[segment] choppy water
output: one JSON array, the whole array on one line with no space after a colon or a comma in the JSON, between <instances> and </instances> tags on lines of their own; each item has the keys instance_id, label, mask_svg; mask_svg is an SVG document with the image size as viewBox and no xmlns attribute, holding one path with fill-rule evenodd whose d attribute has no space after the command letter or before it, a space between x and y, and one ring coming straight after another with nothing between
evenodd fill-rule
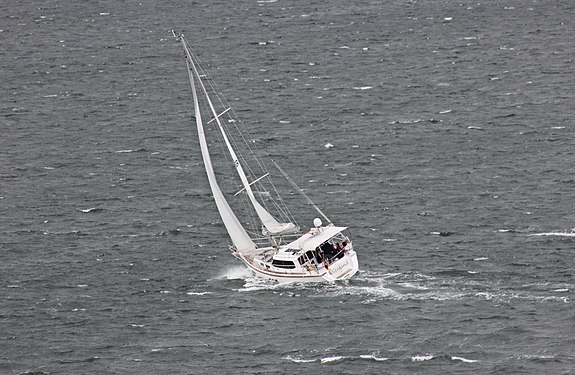
<instances>
[{"instance_id":1,"label":"choppy water","mask_svg":"<svg viewBox=\"0 0 575 375\"><path fill-rule=\"evenodd\" d=\"M575 5L570 1L315 1L155 2L147 0L118 2L10 1L0 4L1 24L0 251L0 373L33 373L343 373L348 374L573 373L575 367L573 215L574 44ZM271 153L337 223L351 227L362 270L352 281L330 285L277 285L254 278L227 253L227 238L210 198L190 117L190 96L181 47L170 35L171 28L184 31L243 120L250 124L262 150ZM302 213L302 224L311 222L312 214Z\"/></svg>"}]
</instances>

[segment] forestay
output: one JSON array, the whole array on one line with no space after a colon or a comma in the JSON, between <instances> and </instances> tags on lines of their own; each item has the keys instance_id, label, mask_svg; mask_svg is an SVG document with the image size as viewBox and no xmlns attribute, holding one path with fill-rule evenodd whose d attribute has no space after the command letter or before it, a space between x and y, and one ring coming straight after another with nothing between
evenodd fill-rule
<instances>
[{"instance_id":1,"label":"forestay","mask_svg":"<svg viewBox=\"0 0 575 375\"><path fill-rule=\"evenodd\" d=\"M213 168L205 135L195 83L195 76L199 79L199 75L193 61L185 39L181 38L182 43L186 52L189 77L192 89L195 112L195 117L200 145L202 156L210 187L218 210L228 233L236 249L241 252L247 252L256 248L255 244L249 236L240 222L235 215L224 196L217 182Z\"/></svg>"}]
</instances>

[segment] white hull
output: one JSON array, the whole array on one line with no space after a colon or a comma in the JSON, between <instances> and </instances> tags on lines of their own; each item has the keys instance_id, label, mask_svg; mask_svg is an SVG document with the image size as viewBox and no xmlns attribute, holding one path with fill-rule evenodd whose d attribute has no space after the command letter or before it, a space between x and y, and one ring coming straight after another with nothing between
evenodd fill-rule
<instances>
[{"instance_id":1,"label":"white hull","mask_svg":"<svg viewBox=\"0 0 575 375\"><path fill-rule=\"evenodd\" d=\"M288 282L331 282L339 280L345 280L349 279L358 272L359 266L356 252L352 250L348 252L340 259L338 259L330 264L327 270L323 265L315 269L308 271L283 271L273 270L273 268L264 266L250 258L237 253L233 254L239 259L257 276L277 281L281 283Z\"/></svg>"}]
</instances>

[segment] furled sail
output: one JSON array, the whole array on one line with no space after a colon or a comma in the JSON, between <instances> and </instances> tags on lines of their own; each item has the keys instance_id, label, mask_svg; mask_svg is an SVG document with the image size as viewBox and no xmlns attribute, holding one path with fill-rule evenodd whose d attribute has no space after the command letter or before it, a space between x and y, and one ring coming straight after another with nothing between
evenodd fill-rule
<instances>
[{"instance_id":1,"label":"furled sail","mask_svg":"<svg viewBox=\"0 0 575 375\"><path fill-rule=\"evenodd\" d=\"M195 116L202 155L209 183L217 208L228 233L234 245L239 252L246 252L255 249L256 245L249 236L227 202L217 182L213 168L204 132L203 124L197 95L194 76L197 72L195 67L185 39L181 36L181 40L187 55L188 72L192 89L195 112Z\"/></svg>"},{"instance_id":2,"label":"furled sail","mask_svg":"<svg viewBox=\"0 0 575 375\"><path fill-rule=\"evenodd\" d=\"M226 145L235 165L245 190L250 200L250 201L265 229L264 234L279 235L292 233L298 230L297 226L292 223L280 223L258 202L254 195L253 191L241 164L238 159L236 154L231 145L218 117L216 117L217 122Z\"/></svg>"},{"instance_id":3,"label":"furled sail","mask_svg":"<svg viewBox=\"0 0 575 375\"><path fill-rule=\"evenodd\" d=\"M265 228L264 234L268 235L282 235L296 232L300 229L293 223L280 223L259 203L255 197L250 183L247 178L246 174L236 154L221 123L220 116L223 114L218 114L214 107L212 102L202 81L199 79L199 83L206 98L206 100L214 117L212 121L216 121L229 153L233 161L243 186L256 213ZM188 56L188 63L198 78L199 74L187 48L186 49ZM192 78L192 71L189 76ZM196 112L196 116L200 115ZM196 106L196 111L199 111Z\"/></svg>"}]
</instances>

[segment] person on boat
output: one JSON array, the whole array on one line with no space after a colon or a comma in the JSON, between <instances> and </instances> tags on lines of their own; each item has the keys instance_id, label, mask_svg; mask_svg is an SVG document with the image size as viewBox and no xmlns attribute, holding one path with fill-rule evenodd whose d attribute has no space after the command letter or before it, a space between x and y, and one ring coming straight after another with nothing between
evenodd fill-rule
<instances>
[{"instance_id":1,"label":"person on boat","mask_svg":"<svg viewBox=\"0 0 575 375\"><path fill-rule=\"evenodd\" d=\"M335 244L334 249L335 251L334 258L340 259L344 257L346 249L345 248L346 244L347 245L345 241L344 242L340 244L339 242Z\"/></svg>"},{"instance_id":2,"label":"person on boat","mask_svg":"<svg viewBox=\"0 0 575 375\"><path fill-rule=\"evenodd\" d=\"M347 246L348 244L347 240L344 240L342 243L342 251L344 251L344 252L348 250Z\"/></svg>"},{"instance_id":3,"label":"person on boat","mask_svg":"<svg viewBox=\"0 0 575 375\"><path fill-rule=\"evenodd\" d=\"M328 242L324 242L320 247L320 248L323 252L324 258L330 259L333 255L334 249L332 244Z\"/></svg>"},{"instance_id":4,"label":"person on boat","mask_svg":"<svg viewBox=\"0 0 575 375\"><path fill-rule=\"evenodd\" d=\"M334 256L338 256L343 252L343 248L341 244L338 242L334 244Z\"/></svg>"}]
</instances>

